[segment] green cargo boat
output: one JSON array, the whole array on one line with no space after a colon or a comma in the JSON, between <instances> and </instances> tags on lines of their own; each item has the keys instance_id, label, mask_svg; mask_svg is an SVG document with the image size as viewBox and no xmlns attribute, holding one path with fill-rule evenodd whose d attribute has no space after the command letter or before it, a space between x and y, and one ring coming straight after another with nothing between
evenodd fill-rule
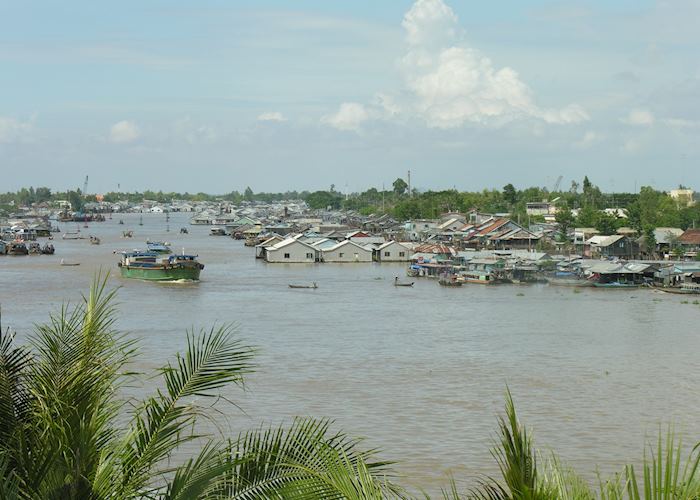
<instances>
[{"instance_id":1,"label":"green cargo boat","mask_svg":"<svg viewBox=\"0 0 700 500\"><path fill-rule=\"evenodd\" d=\"M182 280L193 281L199 280L200 273L204 266L196 260L197 255L171 255L166 258L160 258L161 255L151 252L124 252L118 265L122 277L154 281L178 281Z\"/></svg>"}]
</instances>

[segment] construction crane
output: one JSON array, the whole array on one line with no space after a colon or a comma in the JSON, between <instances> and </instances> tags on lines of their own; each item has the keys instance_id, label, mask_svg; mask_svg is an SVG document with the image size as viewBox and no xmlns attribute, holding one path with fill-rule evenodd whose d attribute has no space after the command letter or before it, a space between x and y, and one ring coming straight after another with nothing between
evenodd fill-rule
<instances>
[{"instance_id":1,"label":"construction crane","mask_svg":"<svg viewBox=\"0 0 700 500\"><path fill-rule=\"evenodd\" d=\"M87 174L84 181L82 194L84 197L87 193L88 181L88 177Z\"/></svg>"},{"instance_id":2,"label":"construction crane","mask_svg":"<svg viewBox=\"0 0 700 500\"><path fill-rule=\"evenodd\" d=\"M563 175L560 175L557 179L557 180L552 191L552 193L558 192L561 182L563 178Z\"/></svg>"}]
</instances>

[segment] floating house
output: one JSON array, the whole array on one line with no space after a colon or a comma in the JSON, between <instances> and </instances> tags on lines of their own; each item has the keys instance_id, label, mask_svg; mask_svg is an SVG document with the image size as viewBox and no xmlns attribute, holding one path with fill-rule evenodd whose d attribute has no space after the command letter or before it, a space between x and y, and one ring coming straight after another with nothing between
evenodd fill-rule
<instances>
[{"instance_id":1,"label":"floating house","mask_svg":"<svg viewBox=\"0 0 700 500\"><path fill-rule=\"evenodd\" d=\"M311 263L320 262L320 250L313 246L305 242L292 238L288 238L270 247L265 247L265 261L272 263Z\"/></svg>"},{"instance_id":2,"label":"floating house","mask_svg":"<svg viewBox=\"0 0 700 500\"><path fill-rule=\"evenodd\" d=\"M327 248L321 250L321 260L324 262L336 262L340 263L355 262L372 262L372 252L371 248L364 247L350 240L345 240Z\"/></svg>"}]
</instances>

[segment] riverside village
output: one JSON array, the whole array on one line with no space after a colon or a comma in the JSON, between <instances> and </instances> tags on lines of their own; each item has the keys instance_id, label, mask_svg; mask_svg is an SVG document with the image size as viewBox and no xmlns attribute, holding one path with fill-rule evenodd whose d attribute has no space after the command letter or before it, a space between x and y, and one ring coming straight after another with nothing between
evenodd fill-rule
<instances>
[{"instance_id":1,"label":"riverside village","mask_svg":"<svg viewBox=\"0 0 700 500\"><path fill-rule=\"evenodd\" d=\"M90 234L90 225L119 220L122 239L132 239L136 228L123 225L122 214L139 214L139 226L145 217L159 220L169 233L171 216L186 217L188 224L176 229L180 237L186 235L190 226L205 226L211 238L229 238L251 248L249 256L273 265L403 263L406 271L395 277L394 285L411 286L414 279L433 279L442 286L522 284L540 283L558 286L613 288L643 287L678 294L700 294L700 228L695 228L695 221L685 227L645 224L642 230L632 216L649 192L632 196L626 207L571 208L555 193L543 201L520 201L520 213L487 211L480 208L443 211L432 217L404 218L397 216L402 203L413 203L422 195L402 189L397 190L394 209L379 214L339 207L334 197L326 207L319 207L312 194L303 198L268 201L256 200L254 193L241 200L212 199L203 201L181 199L128 201L124 200L106 201L103 195L78 197L79 209L75 211L69 200L54 199L22 204L12 201L5 205L6 216L1 220L0 256L58 254L62 265L78 265L70 255L61 255L60 240L81 239L98 246L101 238ZM198 280L204 264L197 261L196 255L172 254L168 241L147 241L145 247L123 250L118 264L124 277L161 280ZM696 192L685 188L663 193L654 191L657 203L670 202L678 212L698 209ZM586 212L593 212L595 227L580 226Z\"/></svg>"}]
</instances>

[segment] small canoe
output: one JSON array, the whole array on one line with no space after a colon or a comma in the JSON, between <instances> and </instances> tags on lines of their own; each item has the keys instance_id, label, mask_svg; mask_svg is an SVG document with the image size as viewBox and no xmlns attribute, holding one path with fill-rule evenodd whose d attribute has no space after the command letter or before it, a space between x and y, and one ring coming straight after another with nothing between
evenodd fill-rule
<instances>
[{"instance_id":1,"label":"small canoe","mask_svg":"<svg viewBox=\"0 0 700 500\"><path fill-rule=\"evenodd\" d=\"M398 278L399 277L395 277L394 284L394 286L411 287L414 285L414 282L400 282Z\"/></svg>"},{"instance_id":2,"label":"small canoe","mask_svg":"<svg viewBox=\"0 0 700 500\"><path fill-rule=\"evenodd\" d=\"M318 288L318 286L314 281L314 283L310 285L306 285L288 284L289 288L296 289L314 289Z\"/></svg>"},{"instance_id":3,"label":"small canoe","mask_svg":"<svg viewBox=\"0 0 700 500\"><path fill-rule=\"evenodd\" d=\"M80 264L81 263L76 263L66 262L62 259L61 258L60 265L63 266L79 266Z\"/></svg>"}]
</instances>

